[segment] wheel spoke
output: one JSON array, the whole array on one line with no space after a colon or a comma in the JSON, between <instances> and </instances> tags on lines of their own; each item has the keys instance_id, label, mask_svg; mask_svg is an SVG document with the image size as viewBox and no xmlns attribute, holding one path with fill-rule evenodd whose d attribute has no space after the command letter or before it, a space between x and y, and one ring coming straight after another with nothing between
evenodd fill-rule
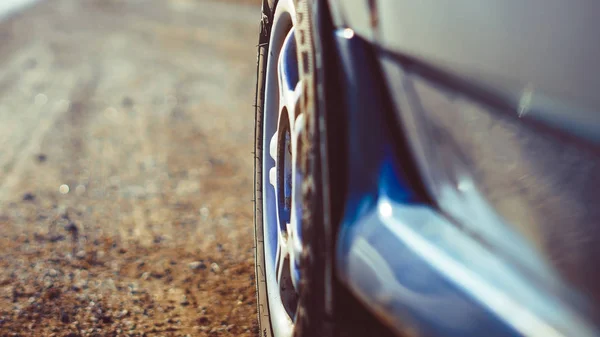
<instances>
[{"instance_id":1,"label":"wheel spoke","mask_svg":"<svg viewBox=\"0 0 600 337\"><path fill-rule=\"evenodd\" d=\"M293 148L292 155L292 189L293 193L291 205L291 210L290 223L288 227L288 249L290 257L290 269L293 285L298 291L299 277L299 272L296 267L300 265L300 257L302 253L302 240L301 236L302 220L302 188L303 174L300 168L302 151L302 134L305 124L304 114L299 114L295 120L292 131L292 144Z\"/></svg>"},{"instance_id":2,"label":"wheel spoke","mask_svg":"<svg viewBox=\"0 0 600 337\"><path fill-rule=\"evenodd\" d=\"M301 94L301 89L298 72L298 63L294 30L293 28L288 34L285 40L278 62L279 83L280 111L287 110L290 123L290 125L294 125L296 117L299 113L298 104Z\"/></svg>"},{"instance_id":3,"label":"wheel spoke","mask_svg":"<svg viewBox=\"0 0 600 337\"><path fill-rule=\"evenodd\" d=\"M276 262L277 269L276 273L277 281L280 285L282 283L282 279L284 276L285 265L288 263L289 251L288 253L287 245L283 242L281 241L287 241L286 239L280 236L280 243L278 249L277 260L277 264Z\"/></svg>"},{"instance_id":4,"label":"wheel spoke","mask_svg":"<svg viewBox=\"0 0 600 337\"><path fill-rule=\"evenodd\" d=\"M277 182L277 171L276 167L272 167L269 171L269 181L271 185L275 188L276 188Z\"/></svg>"},{"instance_id":5,"label":"wheel spoke","mask_svg":"<svg viewBox=\"0 0 600 337\"><path fill-rule=\"evenodd\" d=\"M278 133L276 130L274 134L271 138L269 145L269 153L272 159L276 161L277 161L277 157L278 139Z\"/></svg>"},{"instance_id":6,"label":"wheel spoke","mask_svg":"<svg viewBox=\"0 0 600 337\"><path fill-rule=\"evenodd\" d=\"M277 266L276 277L283 304L290 317L294 317L296 309L298 296L295 287L292 282L291 265L291 259L290 259L288 242L287 238L280 237L280 247L277 260L278 260Z\"/></svg>"}]
</instances>

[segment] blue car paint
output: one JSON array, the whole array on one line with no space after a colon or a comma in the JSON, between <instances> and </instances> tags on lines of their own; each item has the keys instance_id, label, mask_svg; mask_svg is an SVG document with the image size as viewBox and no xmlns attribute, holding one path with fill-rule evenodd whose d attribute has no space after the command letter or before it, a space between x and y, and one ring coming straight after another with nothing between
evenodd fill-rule
<instances>
[{"instance_id":1,"label":"blue car paint","mask_svg":"<svg viewBox=\"0 0 600 337\"><path fill-rule=\"evenodd\" d=\"M600 157L581 139L569 137L532 123L525 118L518 118L454 83L439 81L440 76L431 71L423 72L421 67L415 64L407 65L383 53L378 53L398 118L411 141L415 162L419 163L419 170L439 208L467 230L480 238L513 263L538 278L539 285L556 287L554 274L558 273L561 280L579 292L580 296L572 293L563 295L573 301L576 297L597 313L600 296L600 272L590 267L590 261L596 261L600 255L597 225L600 221L600 212L597 207L597 194L600 184L596 174L600 168Z\"/></svg>"},{"instance_id":2,"label":"blue car paint","mask_svg":"<svg viewBox=\"0 0 600 337\"><path fill-rule=\"evenodd\" d=\"M344 78L348 133L348 193L345 215L338 237L336 264L339 278L374 312L396 330L410 335L429 336L593 336L598 334L577 307L552 292L557 289L541 287L478 240L460 229L419 198L402 168L401 155L390 132L391 126L388 116L385 89L377 73L365 65L375 64L367 43L357 37L338 32L335 38Z\"/></svg>"}]
</instances>

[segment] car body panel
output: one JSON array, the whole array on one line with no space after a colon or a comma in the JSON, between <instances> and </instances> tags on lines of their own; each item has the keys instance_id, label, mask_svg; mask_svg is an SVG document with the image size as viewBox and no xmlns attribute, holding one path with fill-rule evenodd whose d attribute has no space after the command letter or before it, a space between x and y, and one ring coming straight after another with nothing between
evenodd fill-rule
<instances>
[{"instance_id":1,"label":"car body panel","mask_svg":"<svg viewBox=\"0 0 600 337\"><path fill-rule=\"evenodd\" d=\"M497 0L444 2L432 0L419 1L397 0L356 0L348 1L330 0L335 24L340 28L351 28L360 36L377 46L458 77L496 96L515 107L519 117L537 120L552 126L586 138L596 144L600 142L600 123L597 113L600 109L600 97L597 93L600 86L600 34L600 23L595 16L600 10L600 2L588 0L566 2L561 0Z\"/></svg>"},{"instance_id":2,"label":"car body panel","mask_svg":"<svg viewBox=\"0 0 600 337\"><path fill-rule=\"evenodd\" d=\"M561 278L513 227L498 225L497 230L477 231L462 227L452 218L420 196L414 182L404 167L412 156L399 146L393 105L388 102L388 89L380 73L375 49L361 37L339 30L335 37L343 76L344 105L347 112L348 190L344 220L339 233L336 260L338 276L369 308L396 330L405 334L423 336L597 336L586 301ZM405 97L419 95L412 91L393 94ZM522 263L515 263L514 256L522 258ZM442 93L451 97L455 93Z\"/></svg>"},{"instance_id":3,"label":"car body panel","mask_svg":"<svg viewBox=\"0 0 600 337\"><path fill-rule=\"evenodd\" d=\"M402 128L412 141L412 147L423 178L430 187L429 191L442 211L455 219L466 230L474 234L503 255L513 263L544 280L548 279L548 270L556 272L568 283L597 304L600 299L600 274L590 267L590 262L600 258L600 233L597 228L600 218L600 211L596 206L600 181L597 174L600 170L600 156L582 141L560 135L505 113L454 88L436 82L419 74L412 69L404 71L397 60L383 57L383 68Z\"/></svg>"}]
</instances>

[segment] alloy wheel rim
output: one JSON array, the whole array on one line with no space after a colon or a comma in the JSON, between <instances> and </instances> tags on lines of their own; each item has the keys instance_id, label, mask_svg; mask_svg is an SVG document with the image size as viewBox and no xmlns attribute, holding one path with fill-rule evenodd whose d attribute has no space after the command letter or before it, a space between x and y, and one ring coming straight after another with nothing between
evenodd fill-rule
<instances>
[{"instance_id":1,"label":"alloy wheel rim","mask_svg":"<svg viewBox=\"0 0 600 337\"><path fill-rule=\"evenodd\" d=\"M262 152L263 158L263 223L267 293L272 330L276 337L292 336L298 304L298 292L300 276L300 258L302 251L301 231L302 209L302 189L303 175L300 168L302 148L302 134L304 130L304 116L299 108L302 86L299 76L295 34L296 13L292 0L280 0L277 6L272 25L265 89L264 119Z\"/></svg>"}]
</instances>

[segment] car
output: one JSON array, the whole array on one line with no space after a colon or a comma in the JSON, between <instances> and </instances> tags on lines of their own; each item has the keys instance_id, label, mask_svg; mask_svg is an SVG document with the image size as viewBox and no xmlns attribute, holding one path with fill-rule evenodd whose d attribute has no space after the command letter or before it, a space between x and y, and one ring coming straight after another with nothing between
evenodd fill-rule
<instances>
[{"instance_id":1,"label":"car","mask_svg":"<svg viewBox=\"0 0 600 337\"><path fill-rule=\"evenodd\" d=\"M599 336L598 319L600 296L600 198L600 42L598 38L600 2L548 0L419 1L399 0L263 0L259 33L255 114L255 211L256 281L260 337L312 336Z\"/></svg>"}]
</instances>

